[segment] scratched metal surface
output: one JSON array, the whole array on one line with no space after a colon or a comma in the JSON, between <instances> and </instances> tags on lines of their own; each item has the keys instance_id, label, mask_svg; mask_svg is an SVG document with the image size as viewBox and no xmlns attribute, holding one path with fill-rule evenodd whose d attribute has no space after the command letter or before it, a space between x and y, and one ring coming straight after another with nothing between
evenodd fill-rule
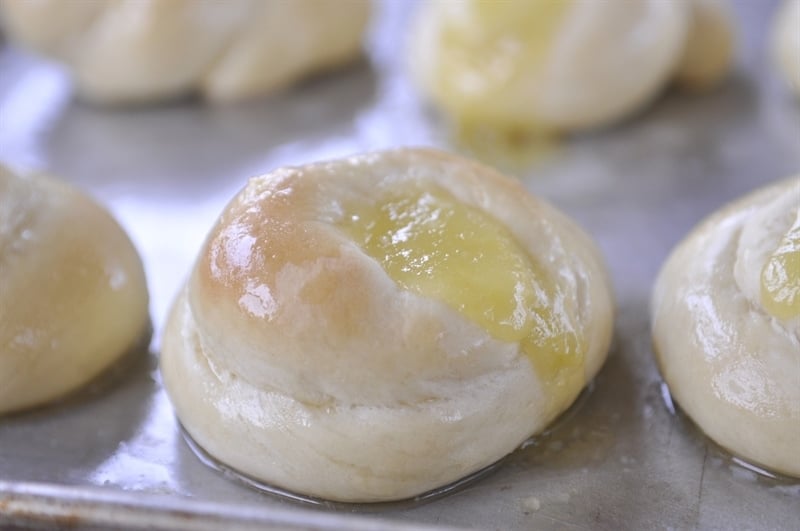
<instances>
[{"instance_id":1,"label":"scratched metal surface","mask_svg":"<svg viewBox=\"0 0 800 531\"><path fill-rule=\"evenodd\" d=\"M372 149L410 144L448 147L447 135L435 116L422 105L404 74L400 46L409 7L400 0L382 5L369 43L370 63L304 85L289 94L233 108L207 108L188 102L134 111L100 110L74 102L65 76L57 68L7 47L0 52L0 159L15 165L47 169L89 191L108 205L126 227L143 255L149 279L155 332L149 353L141 352L123 374L62 405L0 419L0 526L15 515L36 513L52 526L73 515L72 524L180 527L169 515L180 507L199 517L214 514L229 519L231 530L258 524L319 529L356 527L327 510L302 507L252 491L201 465L181 438L157 372L158 340L167 308L210 224L246 178L285 164L295 164ZM729 200L753 188L800 170L800 106L784 92L766 58L764 38L775 3L742 1L736 4L741 33L736 75L721 89L704 97L668 93L643 114L612 129L572 138L519 174L528 186L577 218L598 241L609 263L618 297L616 339L607 364L581 403L538 443L511 456L498 472L447 498L415 508L396 508L357 518L365 530L402 523L493 529L744 528L797 529L800 521L800 483L768 480L734 463L665 406L648 334L648 298L655 274L671 247L702 217Z\"/></svg>"}]
</instances>

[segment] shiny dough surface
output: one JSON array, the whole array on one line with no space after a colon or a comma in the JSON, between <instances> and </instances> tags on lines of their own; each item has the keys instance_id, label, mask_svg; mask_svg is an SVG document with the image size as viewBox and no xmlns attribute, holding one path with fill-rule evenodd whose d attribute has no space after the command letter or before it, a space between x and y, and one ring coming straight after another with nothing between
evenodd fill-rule
<instances>
[{"instance_id":1,"label":"shiny dough surface","mask_svg":"<svg viewBox=\"0 0 800 531\"><path fill-rule=\"evenodd\" d=\"M139 256L125 233L109 213L92 200L66 184L42 175L19 175L0 165L0 325L0 413L19 410L48 402L78 388L104 370L143 337L149 324L147 286Z\"/></svg>"},{"instance_id":2,"label":"shiny dough surface","mask_svg":"<svg viewBox=\"0 0 800 531\"><path fill-rule=\"evenodd\" d=\"M367 502L407 498L449 483L493 463L545 427L571 403L604 362L610 340L613 310L610 286L599 253L584 232L557 210L529 194L520 184L476 163L433 150L403 149L278 170L252 180L228 205L209 235L186 286L176 300L165 330L161 364L165 387L186 430L207 452L232 468L275 486L324 499ZM448 233L494 244L486 248L508 257L483 256L478 246L454 245ZM477 279L471 265L504 269L496 278ZM511 287L510 299L543 302L544 309L531 302L519 308L496 296ZM453 271L458 280L440 274L437 268Z\"/></svg>"},{"instance_id":3,"label":"shiny dough surface","mask_svg":"<svg viewBox=\"0 0 800 531\"><path fill-rule=\"evenodd\" d=\"M262 96L280 89L312 73L340 65L359 55L362 36L370 12L367 0L73 0L0 0L0 19L14 41L65 63L71 71L81 95L89 100L106 103L127 103L158 101L197 91L211 101L229 101Z\"/></svg>"},{"instance_id":4,"label":"shiny dough surface","mask_svg":"<svg viewBox=\"0 0 800 531\"><path fill-rule=\"evenodd\" d=\"M717 443L744 459L774 471L800 477L798 446L800 439L800 180L798 176L752 193L718 211L693 230L675 249L663 267L656 284L652 302L653 332L657 361L673 396L687 414Z\"/></svg>"}]
</instances>

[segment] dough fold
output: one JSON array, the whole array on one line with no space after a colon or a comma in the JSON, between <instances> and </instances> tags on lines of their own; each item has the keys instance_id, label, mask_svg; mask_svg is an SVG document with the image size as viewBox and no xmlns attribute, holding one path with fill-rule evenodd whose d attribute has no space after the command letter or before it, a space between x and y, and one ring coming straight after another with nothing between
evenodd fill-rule
<instances>
[{"instance_id":1,"label":"dough fold","mask_svg":"<svg viewBox=\"0 0 800 531\"><path fill-rule=\"evenodd\" d=\"M407 498L447 484L495 462L542 429L574 401L584 384L594 376L605 359L611 335L612 301L605 269L594 245L576 225L552 207L528 194L519 184L483 166L444 153L415 149L403 149L284 169L254 179L231 201L210 233L187 284L174 305L165 330L161 367L166 388L184 428L202 448L227 466L266 483L306 495L337 501L372 502ZM518 342L502 341L443 301L403 288L340 227L351 206L369 204L406 187L438 188L504 224L528 253L541 263L555 283L554 311L563 311L583 341L578 385L559 388L548 381Z\"/></svg>"},{"instance_id":2,"label":"dough fold","mask_svg":"<svg viewBox=\"0 0 800 531\"><path fill-rule=\"evenodd\" d=\"M763 467L792 476L800 476L800 462L797 458L797 444L800 439L800 266L800 177L795 177L752 193L716 212L695 228L674 250L661 270L655 286L652 303L653 335L658 364L674 398L707 435L734 454ZM781 290L766 292L768 262L781 266ZM784 304L770 301L777 296Z\"/></svg>"},{"instance_id":3,"label":"dough fold","mask_svg":"<svg viewBox=\"0 0 800 531\"><path fill-rule=\"evenodd\" d=\"M410 69L424 95L461 125L549 132L573 132L607 126L638 111L654 99L672 80L694 90L708 89L722 80L730 69L733 57L734 29L728 6L723 0L558 0L529 0L514 2L432 0L422 5L414 21L410 49Z\"/></svg>"},{"instance_id":4,"label":"dough fold","mask_svg":"<svg viewBox=\"0 0 800 531\"><path fill-rule=\"evenodd\" d=\"M13 40L64 63L73 74L79 93L90 101L111 104L154 102L196 92L213 102L228 102L271 94L313 73L337 67L354 59L360 52L362 35L369 15L368 0L125 0L3 0L0 4L0 17Z\"/></svg>"}]
</instances>

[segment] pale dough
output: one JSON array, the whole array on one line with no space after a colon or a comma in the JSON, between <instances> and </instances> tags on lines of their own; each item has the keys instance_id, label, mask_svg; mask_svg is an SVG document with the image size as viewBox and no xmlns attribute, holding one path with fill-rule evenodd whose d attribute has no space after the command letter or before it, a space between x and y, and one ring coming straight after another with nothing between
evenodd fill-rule
<instances>
[{"instance_id":1,"label":"pale dough","mask_svg":"<svg viewBox=\"0 0 800 531\"><path fill-rule=\"evenodd\" d=\"M576 0L565 2L563 11L541 28L519 27L517 32L507 31L528 10L534 22L539 18L533 10L558 4L544 0L483 3L473 0L462 2L433 0L423 4L416 18L411 43L410 66L421 88L433 102L458 119L505 127L528 127L559 131L583 130L609 124L637 110L654 98L670 79L678 64L688 32L690 17L686 2L653 0ZM454 35L464 35L462 40L454 41Z\"/></svg>"},{"instance_id":2,"label":"pale dough","mask_svg":"<svg viewBox=\"0 0 800 531\"><path fill-rule=\"evenodd\" d=\"M775 317L764 307L761 276L768 259L800 218L800 177L795 177L752 193L716 212L697 227L677 246L663 267L656 282L652 303L653 335L658 364L674 398L707 435L734 454L759 465L787 475L800 476L798 445L800 438L800 314L790 318ZM796 305L800 304L800 277L789 281L787 289L794 289Z\"/></svg>"},{"instance_id":3,"label":"pale dough","mask_svg":"<svg viewBox=\"0 0 800 531\"><path fill-rule=\"evenodd\" d=\"M775 24L772 30L772 53L777 67L783 78L796 96L800 97L800 0L785 0L776 17Z\"/></svg>"},{"instance_id":4,"label":"pale dough","mask_svg":"<svg viewBox=\"0 0 800 531\"><path fill-rule=\"evenodd\" d=\"M610 285L599 253L585 233L556 209L528 194L519 183L459 157L429 150L403 149L284 169L251 180L222 213L202 249L191 276L174 305L165 330L161 362L164 384L184 427L202 448L230 467L269 484L303 494L332 500L368 502L407 498L451 482L495 462L546 426L571 403L604 362L611 337L613 305ZM335 226L345 216L343 204L377 201L384 191L400 185L438 186L507 226L519 243L556 279L558 298L548 303L571 321L584 346L579 385L556 393L544 383L519 343L500 341L444 303L400 288L379 264Z\"/></svg>"},{"instance_id":5,"label":"pale dough","mask_svg":"<svg viewBox=\"0 0 800 531\"><path fill-rule=\"evenodd\" d=\"M98 102L117 103L158 101L197 91L211 101L231 101L269 94L315 72L338 66L355 58L360 52L362 35L367 22L370 7L366 0L73 0L1 0L0 17L13 40L64 62L73 73L79 92L87 99Z\"/></svg>"},{"instance_id":6,"label":"pale dough","mask_svg":"<svg viewBox=\"0 0 800 531\"><path fill-rule=\"evenodd\" d=\"M682 57L675 75L675 80L681 87L692 91L709 89L720 83L729 73L734 59L735 45L735 32L732 12L728 0L689 0L691 8L690 25Z\"/></svg>"},{"instance_id":7,"label":"pale dough","mask_svg":"<svg viewBox=\"0 0 800 531\"><path fill-rule=\"evenodd\" d=\"M462 125L553 132L568 132L597 128L625 118L649 103L674 79L682 86L694 90L710 89L727 76L734 58L734 23L726 0L586 0L498 2L432 0L422 5L413 23L409 67L424 95Z\"/></svg>"},{"instance_id":8,"label":"pale dough","mask_svg":"<svg viewBox=\"0 0 800 531\"><path fill-rule=\"evenodd\" d=\"M30 407L51 401L83 385L108 367L143 337L149 324L147 290L142 264L130 240L109 213L93 201L68 185L42 175L18 175L0 165L0 319L0 414Z\"/></svg>"}]
</instances>

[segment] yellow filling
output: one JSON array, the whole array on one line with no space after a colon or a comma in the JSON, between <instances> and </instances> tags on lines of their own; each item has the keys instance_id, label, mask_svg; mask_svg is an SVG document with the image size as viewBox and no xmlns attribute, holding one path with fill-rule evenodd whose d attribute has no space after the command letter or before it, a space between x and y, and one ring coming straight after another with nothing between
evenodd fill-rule
<instances>
[{"instance_id":1,"label":"yellow filling","mask_svg":"<svg viewBox=\"0 0 800 531\"><path fill-rule=\"evenodd\" d=\"M516 109L519 99L527 96L532 87L517 86L520 80L534 76L542 69L562 19L570 4L569 0L535 0L513 1L487 0L466 0L458 3L445 4L439 44L441 59L435 76L442 105L459 118L465 127L474 122L482 123L491 122L495 125L532 127L536 124L521 123Z\"/></svg>"},{"instance_id":2,"label":"yellow filling","mask_svg":"<svg viewBox=\"0 0 800 531\"><path fill-rule=\"evenodd\" d=\"M550 276L531 259L505 226L479 209L462 204L443 190L413 188L389 195L377 204L364 204L349 208L340 227L370 256L379 262L390 277L402 288L443 302L486 330L496 339L509 342L519 342L557 403L570 400L584 385L583 361L584 350L573 323L563 307L564 295Z\"/></svg>"},{"instance_id":3,"label":"yellow filling","mask_svg":"<svg viewBox=\"0 0 800 531\"><path fill-rule=\"evenodd\" d=\"M800 315L800 213L794 224L783 238L777 248L768 259L761 272L761 297L764 308L771 314L781 319L789 319Z\"/></svg>"}]
</instances>

